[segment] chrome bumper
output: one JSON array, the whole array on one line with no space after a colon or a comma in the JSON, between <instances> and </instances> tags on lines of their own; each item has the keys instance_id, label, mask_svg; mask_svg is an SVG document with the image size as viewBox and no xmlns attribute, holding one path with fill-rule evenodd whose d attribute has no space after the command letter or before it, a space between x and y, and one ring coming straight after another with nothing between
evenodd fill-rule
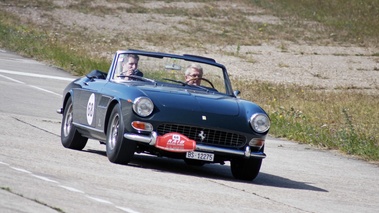
<instances>
[{"instance_id":1,"label":"chrome bumper","mask_svg":"<svg viewBox=\"0 0 379 213\"><path fill-rule=\"evenodd\" d=\"M251 152L251 150L249 146L245 146L245 150L238 150L226 148L216 147L207 145L197 144L195 150L198 151L213 152L229 154L239 156L244 156L248 158L251 157L258 158L264 159L267 156L262 152ZM156 132L152 132L150 136L141 135L132 133L126 133L124 134L124 138L131 140L149 144L149 145L154 146L156 142L157 138L157 134Z\"/></svg>"},{"instance_id":2,"label":"chrome bumper","mask_svg":"<svg viewBox=\"0 0 379 213\"><path fill-rule=\"evenodd\" d=\"M55 111L59 114L63 114L63 108L60 108Z\"/></svg>"}]
</instances>

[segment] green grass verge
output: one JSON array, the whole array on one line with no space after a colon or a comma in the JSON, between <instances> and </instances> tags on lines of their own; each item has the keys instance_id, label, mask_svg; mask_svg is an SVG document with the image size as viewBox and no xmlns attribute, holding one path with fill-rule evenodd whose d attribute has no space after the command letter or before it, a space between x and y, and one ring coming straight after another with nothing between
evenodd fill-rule
<instances>
[{"instance_id":1,"label":"green grass verge","mask_svg":"<svg viewBox=\"0 0 379 213\"><path fill-rule=\"evenodd\" d=\"M276 15L282 17L291 17L297 20L312 21L318 22L328 27L320 30L327 31L333 41L343 43L345 42L364 45L364 46L373 45L377 46L379 42L379 0L338 0L326 1L304 0L251 0L252 3L262 7L271 11Z\"/></svg>"},{"instance_id":2,"label":"green grass verge","mask_svg":"<svg viewBox=\"0 0 379 213\"><path fill-rule=\"evenodd\" d=\"M330 149L338 149L348 154L358 156L367 160L379 161L379 112L376 107L379 106L379 96L365 93L344 91L320 91L312 88L293 85L288 85L259 82L252 82L234 81L234 89L240 89L242 92L242 98L254 101L261 105L268 112L272 122L271 134L277 137L283 137L303 143L313 144L320 147Z\"/></svg>"},{"instance_id":3,"label":"green grass verge","mask_svg":"<svg viewBox=\"0 0 379 213\"><path fill-rule=\"evenodd\" d=\"M49 32L38 31L34 26L19 25L18 19L14 16L4 13L0 13L0 47L8 49L27 57L30 57L47 62L63 69L77 75L82 75L93 69L98 69L106 71L109 69L109 62L102 59L91 58L86 52L70 48L76 44L63 44L55 40L54 35L49 35Z\"/></svg>"}]
</instances>

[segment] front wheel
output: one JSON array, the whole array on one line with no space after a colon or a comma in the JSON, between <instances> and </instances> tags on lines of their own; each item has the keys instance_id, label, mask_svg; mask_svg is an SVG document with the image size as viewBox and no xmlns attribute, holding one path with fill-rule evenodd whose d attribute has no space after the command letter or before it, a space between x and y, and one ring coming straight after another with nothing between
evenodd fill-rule
<instances>
[{"instance_id":1,"label":"front wheel","mask_svg":"<svg viewBox=\"0 0 379 213\"><path fill-rule=\"evenodd\" d=\"M262 159L257 159L251 158L253 159L235 159L231 160L231 170L232 174L236 179L252 181L256 178L260 170Z\"/></svg>"},{"instance_id":2,"label":"front wheel","mask_svg":"<svg viewBox=\"0 0 379 213\"><path fill-rule=\"evenodd\" d=\"M108 125L106 145L106 151L109 161L120 164L125 164L129 163L133 156L136 148L136 142L128 140L123 137L124 131L124 124L119 106L120 105L116 105L112 110Z\"/></svg>"},{"instance_id":3,"label":"front wheel","mask_svg":"<svg viewBox=\"0 0 379 213\"><path fill-rule=\"evenodd\" d=\"M82 150L86 145L88 138L84 137L78 132L76 128L73 124L73 106L71 96L67 101L64 110L61 127L61 141L62 145L66 148L78 150Z\"/></svg>"}]
</instances>

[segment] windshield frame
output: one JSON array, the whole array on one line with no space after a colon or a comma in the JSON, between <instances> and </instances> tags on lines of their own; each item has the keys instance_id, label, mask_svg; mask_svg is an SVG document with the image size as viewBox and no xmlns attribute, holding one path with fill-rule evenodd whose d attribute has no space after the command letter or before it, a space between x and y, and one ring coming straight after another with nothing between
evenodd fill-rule
<instances>
[{"instance_id":1,"label":"windshield frame","mask_svg":"<svg viewBox=\"0 0 379 213\"><path fill-rule=\"evenodd\" d=\"M171 54L159 52L153 52L137 50L133 50L121 50L117 51L114 57L108 73L109 73L107 77L109 81L118 82L122 82L115 79L115 75L119 72L120 66L120 62L124 59L120 59L127 54L134 54L140 56L152 57L159 59L169 58L173 60L175 59L182 60L192 63L199 63L219 68L222 73L223 83L224 91L219 93L225 94L231 96L235 96L233 92L231 84L228 73L225 66L221 64L216 62L214 59L200 56L186 54L182 55ZM155 81L155 79L146 78L150 80ZM123 81L124 83L131 81ZM202 85L198 87L203 87ZM173 69L176 67L172 67Z\"/></svg>"}]
</instances>

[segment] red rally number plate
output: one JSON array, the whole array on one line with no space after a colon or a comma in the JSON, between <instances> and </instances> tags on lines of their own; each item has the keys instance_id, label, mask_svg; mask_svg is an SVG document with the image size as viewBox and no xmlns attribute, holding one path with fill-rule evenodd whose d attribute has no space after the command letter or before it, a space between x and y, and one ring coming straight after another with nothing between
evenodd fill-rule
<instances>
[{"instance_id":1,"label":"red rally number plate","mask_svg":"<svg viewBox=\"0 0 379 213\"><path fill-rule=\"evenodd\" d=\"M168 133L162 136L158 136L157 139L155 146L160 149L161 149L172 152L183 152L194 151L196 147L196 142L179 133L174 132L172 133Z\"/></svg>"}]
</instances>

